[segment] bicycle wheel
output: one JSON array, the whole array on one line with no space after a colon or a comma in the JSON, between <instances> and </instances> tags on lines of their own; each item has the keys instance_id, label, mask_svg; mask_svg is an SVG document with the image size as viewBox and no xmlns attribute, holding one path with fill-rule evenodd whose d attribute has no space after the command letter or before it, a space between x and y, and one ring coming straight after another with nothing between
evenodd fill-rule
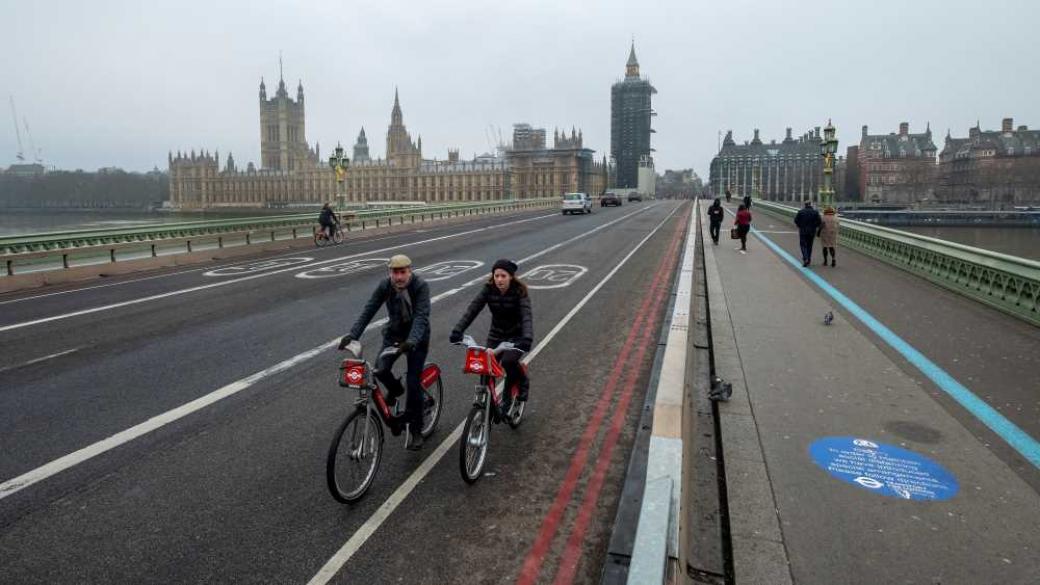
<instances>
[{"instance_id":1,"label":"bicycle wheel","mask_svg":"<svg viewBox=\"0 0 1040 585\"><path fill-rule=\"evenodd\" d=\"M348 503L356 501L364 495L374 479L380 463L383 446L383 430L381 422L374 412L369 412L363 409L358 409L348 415L337 431L331 444L327 459L327 481L331 494L337 501Z\"/></svg>"},{"instance_id":2,"label":"bicycle wheel","mask_svg":"<svg viewBox=\"0 0 1040 585\"><path fill-rule=\"evenodd\" d=\"M467 417L460 442L460 471L463 478L469 484L476 482L481 476L486 459L490 430L490 424L487 407L483 405L475 404Z\"/></svg>"},{"instance_id":3,"label":"bicycle wheel","mask_svg":"<svg viewBox=\"0 0 1040 585\"><path fill-rule=\"evenodd\" d=\"M340 229L336 229L334 233L332 243L339 244L343 242L343 234Z\"/></svg>"},{"instance_id":4,"label":"bicycle wheel","mask_svg":"<svg viewBox=\"0 0 1040 585\"><path fill-rule=\"evenodd\" d=\"M314 242L317 247L321 247L325 246L327 242L327 238L322 231L318 231L313 235Z\"/></svg>"},{"instance_id":5,"label":"bicycle wheel","mask_svg":"<svg viewBox=\"0 0 1040 585\"><path fill-rule=\"evenodd\" d=\"M435 430L442 412L443 396L443 388L441 379L438 378L435 384L428 389L424 391L424 398L425 402L423 410L423 426L421 432L423 438L428 438ZM432 398L432 403L428 400Z\"/></svg>"}]
</instances>

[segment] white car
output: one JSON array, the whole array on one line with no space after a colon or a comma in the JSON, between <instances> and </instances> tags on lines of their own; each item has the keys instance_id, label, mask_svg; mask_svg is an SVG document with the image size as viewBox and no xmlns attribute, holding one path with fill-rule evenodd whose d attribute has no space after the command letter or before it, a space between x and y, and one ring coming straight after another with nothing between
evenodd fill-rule
<instances>
[{"instance_id":1,"label":"white car","mask_svg":"<svg viewBox=\"0 0 1040 585\"><path fill-rule=\"evenodd\" d=\"M579 213L592 213L592 205L591 200L587 194L583 193L568 193L563 196L562 209L562 214Z\"/></svg>"}]
</instances>

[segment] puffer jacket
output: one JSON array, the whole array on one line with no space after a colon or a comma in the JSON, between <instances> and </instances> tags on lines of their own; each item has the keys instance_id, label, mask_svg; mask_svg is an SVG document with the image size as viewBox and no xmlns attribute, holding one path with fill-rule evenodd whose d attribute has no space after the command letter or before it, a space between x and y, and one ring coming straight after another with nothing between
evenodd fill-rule
<instances>
[{"instance_id":1,"label":"puffer jacket","mask_svg":"<svg viewBox=\"0 0 1040 585\"><path fill-rule=\"evenodd\" d=\"M420 276L413 274L409 283L405 290L410 301L410 310L406 311L403 305L405 297L394 288L389 277L382 280L369 299L350 332L351 337L359 339L375 314L383 304L387 307L388 322L383 331L384 342L396 343L408 341L415 347L430 340L430 318L431 304L429 286Z\"/></svg>"},{"instance_id":2,"label":"puffer jacket","mask_svg":"<svg viewBox=\"0 0 1040 585\"><path fill-rule=\"evenodd\" d=\"M492 283L486 283L465 311L453 330L460 333L465 331L486 305L492 313L492 323L488 334L487 347L493 347L503 341L510 341L530 347L533 342L533 320L529 295L523 294L514 283L504 294Z\"/></svg>"}]
</instances>

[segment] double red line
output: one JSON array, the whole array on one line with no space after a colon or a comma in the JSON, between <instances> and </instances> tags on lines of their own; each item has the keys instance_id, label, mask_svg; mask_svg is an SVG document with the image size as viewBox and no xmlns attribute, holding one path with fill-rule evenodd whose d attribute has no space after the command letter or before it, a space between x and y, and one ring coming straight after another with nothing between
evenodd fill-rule
<instances>
[{"instance_id":1,"label":"double red line","mask_svg":"<svg viewBox=\"0 0 1040 585\"><path fill-rule=\"evenodd\" d=\"M587 424L554 501L543 520L538 534L524 561L517 581L517 585L531 585L537 580L546 555L557 532L565 511L572 499L579 479L589 456L593 441L598 434L615 393L620 384L621 392L616 405L594 469L588 483L572 530L564 548L554 581L555 585L569 584L573 581L582 553L582 544L610 464L612 451L619 437L640 371L640 365L653 341L652 336L656 328L662 305L670 288L676 256L685 231L686 220L674 232L666 252L658 266L652 283L640 306L620 352L610 372L594 411Z\"/></svg>"}]
</instances>

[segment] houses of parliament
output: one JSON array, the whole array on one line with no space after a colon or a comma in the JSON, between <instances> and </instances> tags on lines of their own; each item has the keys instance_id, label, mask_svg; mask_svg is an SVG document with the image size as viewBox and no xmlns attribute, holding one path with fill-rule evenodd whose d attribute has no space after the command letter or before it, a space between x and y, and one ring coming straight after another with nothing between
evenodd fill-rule
<instances>
[{"instance_id":1,"label":"houses of parliament","mask_svg":"<svg viewBox=\"0 0 1040 585\"><path fill-rule=\"evenodd\" d=\"M361 204L369 202L458 202L555 196L577 191L599 194L608 186L608 166L606 160L596 162L593 150L584 148L582 134L572 128L570 133L555 131L551 148L547 144L546 130L526 124L515 124L511 143L500 153L479 155L472 160L460 160L459 150L449 150L445 161L424 159L422 139L413 140L405 125L396 89L386 139L386 158L371 159L364 129L359 134L342 183L337 181L335 173L322 158L319 145L310 148L305 135L305 102L302 81L297 87L295 101L290 95L282 78L273 97L269 98L262 79L259 89L261 164L259 169L251 162L241 170L229 152L222 168L219 152L171 152L168 157L171 207L182 209L247 208L312 206L319 203Z\"/></svg>"}]
</instances>

